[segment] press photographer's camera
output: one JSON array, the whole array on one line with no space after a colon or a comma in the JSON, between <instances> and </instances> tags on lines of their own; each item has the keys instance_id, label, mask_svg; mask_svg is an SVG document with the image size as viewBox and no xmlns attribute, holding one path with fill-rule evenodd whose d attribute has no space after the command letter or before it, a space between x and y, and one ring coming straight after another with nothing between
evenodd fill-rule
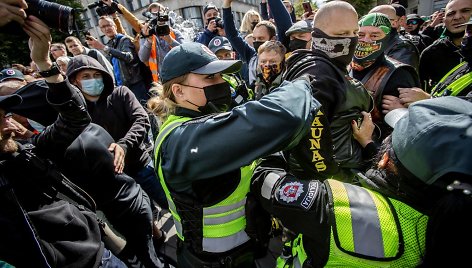
<instances>
[{"instance_id":1,"label":"press photographer's camera","mask_svg":"<svg viewBox=\"0 0 472 268\"><path fill-rule=\"evenodd\" d=\"M28 7L25 11L26 11L27 15L32 15L37 17L44 22L50 27L58 30L67 34L71 34L74 28L74 24L75 20L76 10L70 7L51 2L46 1L42 0L26 0Z\"/></svg>"},{"instance_id":2,"label":"press photographer's camera","mask_svg":"<svg viewBox=\"0 0 472 268\"><path fill-rule=\"evenodd\" d=\"M148 11L146 11L141 14L148 19L149 26L150 30L149 31L149 35L165 36L170 34L169 17L167 12L162 12L152 13Z\"/></svg>"},{"instance_id":3,"label":"press photographer's camera","mask_svg":"<svg viewBox=\"0 0 472 268\"><path fill-rule=\"evenodd\" d=\"M116 12L120 12L120 10L119 10L116 2L114 1L113 1L111 6L106 5L105 3L101 1L97 1L89 5L88 6L89 9L93 9L96 8L95 10L98 16L102 16L111 15L115 13Z\"/></svg>"}]
</instances>

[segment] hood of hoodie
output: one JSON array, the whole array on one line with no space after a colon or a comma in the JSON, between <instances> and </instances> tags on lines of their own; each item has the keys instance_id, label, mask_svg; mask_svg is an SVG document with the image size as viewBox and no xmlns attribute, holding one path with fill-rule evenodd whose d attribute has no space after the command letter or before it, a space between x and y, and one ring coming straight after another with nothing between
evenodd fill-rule
<instances>
[{"instance_id":1,"label":"hood of hoodie","mask_svg":"<svg viewBox=\"0 0 472 268\"><path fill-rule=\"evenodd\" d=\"M112 77L113 74L111 74L95 59L89 56L85 55L79 55L72 58L69 63L67 69L66 74L69 80L70 81L74 81L76 76L78 72L84 69L93 69L101 72L102 74L104 84L104 88L103 92L100 96L107 96L111 94L114 89L114 85ZM107 99L105 98L99 98L102 99Z\"/></svg>"}]
</instances>

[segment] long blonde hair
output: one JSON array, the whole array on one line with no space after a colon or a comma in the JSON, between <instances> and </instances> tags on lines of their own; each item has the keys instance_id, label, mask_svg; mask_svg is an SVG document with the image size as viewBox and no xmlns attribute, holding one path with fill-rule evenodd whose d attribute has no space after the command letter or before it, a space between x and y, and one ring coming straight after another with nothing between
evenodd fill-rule
<instances>
[{"instance_id":1,"label":"long blonde hair","mask_svg":"<svg viewBox=\"0 0 472 268\"><path fill-rule=\"evenodd\" d=\"M242 22L239 31L241 32L239 33L249 34L253 32L251 21L252 16L257 16L259 20L259 22L263 20L262 19L259 13L256 11L252 9L245 13L245 14L242 20Z\"/></svg>"},{"instance_id":2,"label":"long blonde hair","mask_svg":"<svg viewBox=\"0 0 472 268\"><path fill-rule=\"evenodd\" d=\"M162 85L161 84L157 84L151 88L151 92L154 96L150 98L147 102L147 108L149 112L159 117L162 123L168 118L168 116L175 113L175 110L178 105L175 101L175 97L172 91L172 84L179 84L187 80L188 73L179 77L177 77L168 81Z\"/></svg>"}]
</instances>

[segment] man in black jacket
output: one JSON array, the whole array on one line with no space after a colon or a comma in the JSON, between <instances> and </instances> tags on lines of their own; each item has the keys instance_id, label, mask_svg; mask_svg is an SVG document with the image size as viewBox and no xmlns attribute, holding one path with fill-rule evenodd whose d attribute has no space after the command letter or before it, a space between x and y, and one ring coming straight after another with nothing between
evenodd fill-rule
<instances>
[{"instance_id":1,"label":"man in black jacket","mask_svg":"<svg viewBox=\"0 0 472 268\"><path fill-rule=\"evenodd\" d=\"M468 22L472 14L472 2L468 0L451 0L446 6L445 17L444 22L446 29L444 33L445 37L437 40L422 52L420 60L419 73L423 88L425 91L430 92L431 90L440 80L444 76L453 68L459 64L463 59L459 52L462 39L464 35L465 27L464 23Z\"/></svg>"},{"instance_id":2,"label":"man in black jacket","mask_svg":"<svg viewBox=\"0 0 472 268\"><path fill-rule=\"evenodd\" d=\"M365 87L369 90L374 98L374 110L371 112L373 121L379 128L381 132L377 135L380 140L388 136L391 132L391 128L383 122L383 98L387 99L385 105L389 105L390 97L399 97L399 88L404 88L419 87L420 85L418 74L412 66L403 63L384 55L392 29L388 16L381 13L369 13L359 21L359 41L351 65L351 72L352 76L362 82ZM398 107L404 107L400 103Z\"/></svg>"},{"instance_id":3,"label":"man in black jacket","mask_svg":"<svg viewBox=\"0 0 472 268\"><path fill-rule=\"evenodd\" d=\"M30 43L32 47L31 55L48 84L47 100L59 113L57 120L39 135L35 135L27 143L19 143L12 139L21 135L7 112L12 107L21 103L22 99L19 95L0 96L0 103L0 199L2 204L0 212L0 259L17 267L127 267L106 249L101 241L101 231L94 212L58 198L56 190L50 186L58 178L53 176L53 165L44 164L47 168L36 163L46 163L52 159L57 165L65 164L64 154L72 143L90 126L90 118L85 108L85 104L79 92L70 85L60 74L57 65L53 65L48 56L50 40L49 27L35 17L29 16L23 29L31 36Z\"/></svg>"},{"instance_id":4,"label":"man in black jacket","mask_svg":"<svg viewBox=\"0 0 472 268\"><path fill-rule=\"evenodd\" d=\"M311 81L312 95L323 105L312 124L311 131L295 148L290 151L290 168L297 174L302 174L307 178L325 179L333 176L338 179L350 180L350 168L362 168L362 158L361 145L352 138L351 121L362 118L361 111L371 111L372 102L370 95L360 82L349 77L347 73L347 67L351 60L357 44L358 20L357 12L351 5L343 1L333 1L326 4L316 12L313 28L312 50L299 49L295 51L287 61L287 70L283 77L288 81L304 75L308 75Z\"/></svg>"}]
</instances>

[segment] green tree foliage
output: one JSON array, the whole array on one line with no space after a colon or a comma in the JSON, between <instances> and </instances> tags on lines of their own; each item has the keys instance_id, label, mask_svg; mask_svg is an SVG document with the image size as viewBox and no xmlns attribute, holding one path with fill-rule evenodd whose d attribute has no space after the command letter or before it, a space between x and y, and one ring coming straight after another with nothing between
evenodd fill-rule
<instances>
[{"instance_id":1,"label":"green tree foliage","mask_svg":"<svg viewBox=\"0 0 472 268\"><path fill-rule=\"evenodd\" d=\"M9 25L7 32L3 31L5 29L1 29L0 36L0 57L0 65L2 69L9 66L14 63L19 63L25 65L29 65L30 61L28 42L29 37L25 34L20 25ZM83 8L79 0L52 0L49 2L55 2L60 4L78 9L83 9ZM51 29L52 41L55 42L62 42L70 34L62 33L55 29ZM78 25L79 29L83 29L83 23L80 22L80 10L76 16L78 19Z\"/></svg>"}]
</instances>

